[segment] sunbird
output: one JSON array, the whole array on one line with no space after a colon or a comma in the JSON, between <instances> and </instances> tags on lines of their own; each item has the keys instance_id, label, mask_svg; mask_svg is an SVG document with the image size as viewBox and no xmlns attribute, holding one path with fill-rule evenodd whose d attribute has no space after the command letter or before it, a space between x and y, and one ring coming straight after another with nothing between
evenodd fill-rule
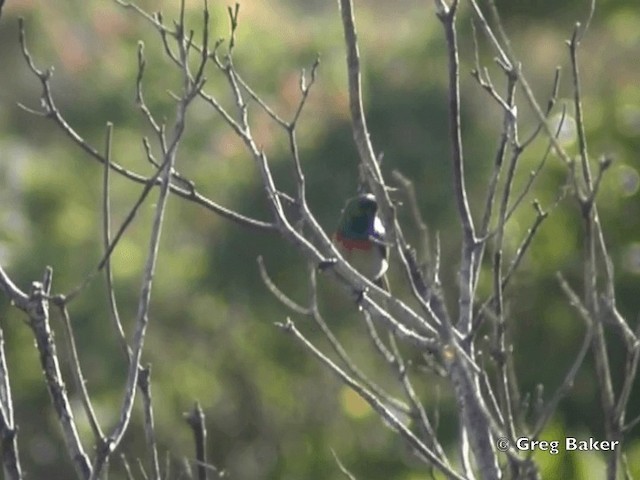
<instances>
[{"instance_id":1,"label":"sunbird","mask_svg":"<svg viewBox=\"0 0 640 480\"><path fill-rule=\"evenodd\" d=\"M385 242L385 229L378 214L378 205L374 196L368 192L349 199L343 209L334 239L336 246L343 257L353 268L382 288L385 283L383 278L388 268L388 246Z\"/></svg>"}]
</instances>

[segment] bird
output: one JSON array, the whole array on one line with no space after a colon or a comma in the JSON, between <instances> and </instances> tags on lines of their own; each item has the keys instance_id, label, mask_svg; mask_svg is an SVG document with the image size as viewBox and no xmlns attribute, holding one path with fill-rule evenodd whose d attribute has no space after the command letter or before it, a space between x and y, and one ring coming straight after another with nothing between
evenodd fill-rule
<instances>
[{"instance_id":1,"label":"bird","mask_svg":"<svg viewBox=\"0 0 640 480\"><path fill-rule=\"evenodd\" d=\"M363 193L349 199L342 211L336 232L334 236L334 242L338 250L344 259L361 274L383 289L386 282L384 277L388 267L388 246L385 242L385 229L378 213L378 204L373 193Z\"/></svg>"}]
</instances>

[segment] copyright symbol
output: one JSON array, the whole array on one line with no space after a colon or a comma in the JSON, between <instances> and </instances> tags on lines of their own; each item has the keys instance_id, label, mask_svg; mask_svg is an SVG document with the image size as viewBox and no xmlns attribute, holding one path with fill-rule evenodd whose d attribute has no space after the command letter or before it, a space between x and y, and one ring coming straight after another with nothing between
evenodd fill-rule
<instances>
[{"instance_id":1,"label":"copyright symbol","mask_svg":"<svg viewBox=\"0 0 640 480\"><path fill-rule=\"evenodd\" d=\"M509 449L510 445L508 438L504 437L499 437L496 442L496 446L498 450L502 452L506 452Z\"/></svg>"}]
</instances>

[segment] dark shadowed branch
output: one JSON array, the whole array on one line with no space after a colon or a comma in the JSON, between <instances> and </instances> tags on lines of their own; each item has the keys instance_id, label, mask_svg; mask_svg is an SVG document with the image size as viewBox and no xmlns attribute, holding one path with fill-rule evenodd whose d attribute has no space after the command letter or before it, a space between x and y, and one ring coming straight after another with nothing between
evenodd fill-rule
<instances>
[{"instance_id":1,"label":"dark shadowed branch","mask_svg":"<svg viewBox=\"0 0 640 480\"><path fill-rule=\"evenodd\" d=\"M4 332L0 327L0 441L2 456L2 469L5 476L6 480L21 480L23 475L19 455L19 450L17 440L17 430L14 419L13 401L9 379L9 371L5 355L4 342Z\"/></svg>"}]
</instances>

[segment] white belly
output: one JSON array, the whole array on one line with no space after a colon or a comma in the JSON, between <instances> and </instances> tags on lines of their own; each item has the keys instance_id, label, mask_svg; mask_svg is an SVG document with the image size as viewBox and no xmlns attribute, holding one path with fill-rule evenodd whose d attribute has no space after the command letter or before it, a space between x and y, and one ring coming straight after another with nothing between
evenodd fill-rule
<instances>
[{"instance_id":1,"label":"white belly","mask_svg":"<svg viewBox=\"0 0 640 480\"><path fill-rule=\"evenodd\" d=\"M388 266L387 261L380 255L373 251L368 251L357 249L346 250L342 245L338 244L337 247L344 259L355 269L364 276L371 280L375 280L380 278L385 273Z\"/></svg>"}]
</instances>

